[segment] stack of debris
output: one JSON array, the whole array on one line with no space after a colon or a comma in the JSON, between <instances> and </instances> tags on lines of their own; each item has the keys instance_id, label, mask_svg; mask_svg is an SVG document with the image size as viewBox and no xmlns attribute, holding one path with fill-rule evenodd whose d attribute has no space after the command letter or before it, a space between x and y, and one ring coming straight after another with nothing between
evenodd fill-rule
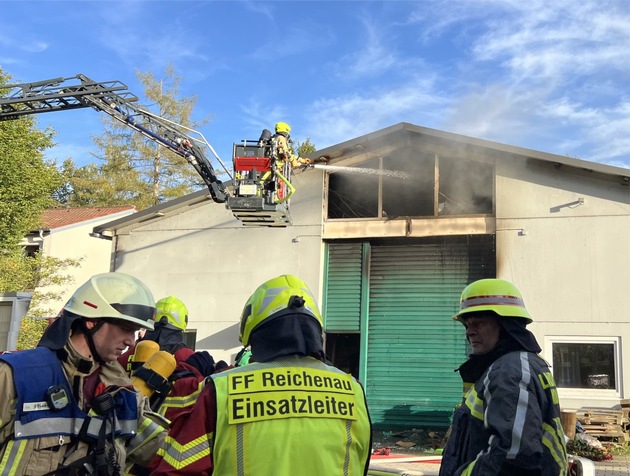
<instances>
[{"instance_id":1,"label":"stack of debris","mask_svg":"<svg viewBox=\"0 0 630 476\"><path fill-rule=\"evenodd\" d=\"M600 440L609 441L615 441L621 443L630 441L628 434L630 423L628 413L628 408L614 409L608 409L583 407L577 411L576 418L581 425L585 433Z\"/></svg>"}]
</instances>

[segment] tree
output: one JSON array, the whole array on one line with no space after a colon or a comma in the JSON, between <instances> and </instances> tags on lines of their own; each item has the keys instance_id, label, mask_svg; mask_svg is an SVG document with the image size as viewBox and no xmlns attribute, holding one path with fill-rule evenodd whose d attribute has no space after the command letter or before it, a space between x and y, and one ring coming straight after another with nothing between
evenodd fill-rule
<instances>
[{"instance_id":1,"label":"tree","mask_svg":"<svg viewBox=\"0 0 630 476\"><path fill-rule=\"evenodd\" d=\"M43 151L53 146L53 131L48 129L44 131L36 130L33 117L26 116L16 120L0 122L0 250L5 251L17 248L25 234L38 227L42 210L54 204L53 193L62 183L61 176L55 165L44 160ZM0 70L0 95L4 92L1 85L6 84L9 77Z\"/></svg>"},{"instance_id":2,"label":"tree","mask_svg":"<svg viewBox=\"0 0 630 476\"><path fill-rule=\"evenodd\" d=\"M26 256L21 250L17 249L6 253L0 259L0 292L11 291L32 292L32 297L28 312L28 317L23 318L18 339L17 350L35 347L47 325L47 321L41 318L54 316L58 314L59 309L52 309L46 304L51 300L57 301L61 296L60 292L42 291L51 285L65 285L73 283L73 279L68 271L80 265L82 259L60 259L52 257L46 257L39 254L32 256Z\"/></svg>"},{"instance_id":3,"label":"tree","mask_svg":"<svg viewBox=\"0 0 630 476\"><path fill-rule=\"evenodd\" d=\"M77 263L72 260L57 260L40 256L26 256L20 244L23 238L31 231L40 227L40 218L44 210L54 204L53 194L62 185L62 178L55 165L44 160L43 152L48 148L52 147L54 132L49 129L43 131L36 129L34 118L29 115L16 120L0 122L0 292L33 292L39 285L54 284L62 284L68 281L68 276L62 271ZM44 303L46 296L34 292L31 310ZM2 90L2 85L6 85L9 78L0 68L0 96L7 90ZM38 339L41 334L37 329L32 337Z\"/></svg>"},{"instance_id":4,"label":"tree","mask_svg":"<svg viewBox=\"0 0 630 476\"><path fill-rule=\"evenodd\" d=\"M306 156L316 151L316 147L310 142L310 137L307 137L303 143L297 143L297 147L298 155L301 156Z\"/></svg>"},{"instance_id":5,"label":"tree","mask_svg":"<svg viewBox=\"0 0 630 476\"><path fill-rule=\"evenodd\" d=\"M62 168L66 183L59 198L66 204L73 206L119 205L126 204L141 209L190 193L204 184L192 166L183 158L107 115L104 119L105 132L93 140L99 151L95 156L98 160L98 164L89 164L83 167L77 167L72 160L66 160ZM137 77L143 85L147 103L142 108L177 124L196 129L208 120L197 123L190 120L197 97L178 98L181 78L177 76L174 67L169 65L165 70L163 79L158 79L150 72L138 72Z\"/></svg>"}]
</instances>

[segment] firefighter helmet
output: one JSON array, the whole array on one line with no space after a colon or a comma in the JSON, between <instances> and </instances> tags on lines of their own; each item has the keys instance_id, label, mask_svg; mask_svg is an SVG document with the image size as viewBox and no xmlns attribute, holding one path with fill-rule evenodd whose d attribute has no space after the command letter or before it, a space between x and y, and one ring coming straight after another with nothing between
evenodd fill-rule
<instances>
[{"instance_id":1,"label":"firefighter helmet","mask_svg":"<svg viewBox=\"0 0 630 476\"><path fill-rule=\"evenodd\" d=\"M275 126L275 132L278 133L288 133L292 130L289 124L285 122L277 122Z\"/></svg>"},{"instance_id":2,"label":"firefighter helmet","mask_svg":"<svg viewBox=\"0 0 630 476\"><path fill-rule=\"evenodd\" d=\"M481 279L470 284L462 291L460 302L460 311L452 317L462 323L467 314L483 311L492 311L498 315L504 317L512 317L523 318L527 324L531 323L532 319L527 311L521 294L517 287L511 283L507 281L499 279Z\"/></svg>"},{"instance_id":3,"label":"firefighter helmet","mask_svg":"<svg viewBox=\"0 0 630 476\"><path fill-rule=\"evenodd\" d=\"M104 318L126 320L143 328L154 329L155 302L152 294L148 287L135 277L118 272L93 275L89 280L76 290L63 309L75 315L90 319Z\"/></svg>"},{"instance_id":4,"label":"firefighter helmet","mask_svg":"<svg viewBox=\"0 0 630 476\"><path fill-rule=\"evenodd\" d=\"M166 324L167 327L172 327L182 331L186 329L188 321L188 312L186 306L181 300L174 296L169 296L159 300L156 304L156 311L155 322Z\"/></svg>"},{"instance_id":5,"label":"firefighter helmet","mask_svg":"<svg viewBox=\"0 0 630 476\"><path fill-rule=\"evenodd\" d=\"M285 316L303 315L316 320L323 329L323 320L316 303L316 301L308 287L302 280L292 275L283 275L267 281L257 288L248 300L245 306L241 318L239 340L245 346L249 346L251 333L259 326L264 323Z\"/></svg>"}]
</instances>

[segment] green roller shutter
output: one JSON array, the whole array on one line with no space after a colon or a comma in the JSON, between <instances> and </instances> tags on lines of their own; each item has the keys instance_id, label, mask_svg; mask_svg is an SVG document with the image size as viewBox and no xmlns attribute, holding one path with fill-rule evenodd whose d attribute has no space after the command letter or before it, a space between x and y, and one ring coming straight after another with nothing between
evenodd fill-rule
<instances>
[{"instance_id":1,"label":"green roller shutter","mask_svg":"<svg viewBox=\"0 0 630 476\"><path fill-rule=\"evenodd\" d=\"M385 245L372 244L369 283L369 302L366 391L372 419L376 427L424 427L435 428L448 426L453 408L461 399L461 380L454 370L466 359L467 347L462 326L450 318L457 309L461 290L470 282L476 279L495 276L494 243L492 236L470 236L421 240L413 244Z\"/></svg>"},{"instance_id":2,"label":"green roller shutter","mask_svg":"<svg viewBox=\"0 0 630 476\"><path fill-rule=\"evenodd\" d=\"M325 326L326 332L360 332L361 307L362 274L363 264L363 243L336 243L328 246L327 273L324 307Z\"/></svg>"}]
</instances>

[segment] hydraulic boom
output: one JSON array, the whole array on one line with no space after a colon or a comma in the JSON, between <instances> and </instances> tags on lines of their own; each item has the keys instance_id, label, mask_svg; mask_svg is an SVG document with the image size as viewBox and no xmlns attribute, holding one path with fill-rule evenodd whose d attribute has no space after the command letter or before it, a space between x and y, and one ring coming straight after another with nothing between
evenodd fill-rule
<instances>
[{"instance_id":1,"label":"hydraulic boom","mask_svg":"<svg viewBox=\"0 0 630 476\"><path fill-rule=\"evenodd\" d=\"M275 191L281 187L269 186L283 176L271 170L264 180L253 181L250 187L241 187L243 173L235 167L239 160L234 160L236 180L232 195L217 175L205 153L203 145L209 149L228 175L232 176L212 147L201 134L143 109L137 105L138 98L128 90L126 85L119 81L96 82L82 74L67 78L60 77L36 82L0 86L0 90L9 90L8 94L0 96L0 121L17 119L26 115L90 107L103 112L185 159L192 165L208 187L212 199L218 203L226 203L227 208L247 226L287 226L291 221L288 211L288 201L279 199ZM235 153L244 149L235 147ZM195 132L199 137L190 134Z\"/></svg>"}]
</instances>

